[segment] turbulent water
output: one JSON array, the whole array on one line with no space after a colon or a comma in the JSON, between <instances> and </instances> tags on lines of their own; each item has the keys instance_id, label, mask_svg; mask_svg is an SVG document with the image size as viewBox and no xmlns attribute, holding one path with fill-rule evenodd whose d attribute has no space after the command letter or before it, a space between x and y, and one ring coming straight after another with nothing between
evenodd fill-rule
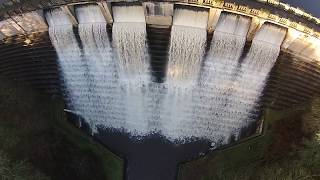
<instances>
[{"instance_id":1,"label":"turbulent water","mask_svg":"<svg viewBox=\"0 0 320 180\"><path fill-rule=\"evenodd\" d=\"M114 23L112 27L112 40L105 20L98 6L92 5L76 7L75 12L79 22L78 31L78 36L73 32L73 27L66 14L59 10L49 11L46 15L49 26L49 33L53 44L57 51L61 72L70 109L82 116L90 125L93 131L99 126L127 132L134 136L143 136L156 132L173 141L178 140L187 140L191 138L203 138L216 143L228 143L232 137L238 138L241 129L256 119L256 108L268 74L277 58L285 32L281 29L271 25L263 25L261 29L257 34L247 55L242 57L248 31L250 24L250 19L238 15L222 14L220 18L210 44L206 44L208 12L182 9L175 9L173 19L170 42L168 63L166 79L164 83L151 82L150 59L146 42L146 24L144 14L144 9L140 6L113 6ZM205 57L205 46L211 47Z\"/></svg>"},{"instance_id":2,"label":"turbulent water","mask_svg":"<svg viewBox=\"0 0 320 180\"><path fill-rule=\"evenodd\" d=\"M90 109L90 114L81 115L86 118L90 118L90 123L94 130L97 125L103 124L109 127L120 128L124 126L124 116L122 110L122 102L119 84L119 75L118 64L114 61L111 44L107 32L107 26L106 21L98 6L91 5L91 6L80 7L76 8L76 14L79 22L78 29L83 51L83 57L87 64L88 74L87 72L88 88L89 91L87 95L90 97L88 104L83 104L84 108Z\"/></svg>"},{"instance_id":3,"label":"turbulent water","mask_svg":"<svg viewBox=\"0 0 320 180\"><path fill-rule=\"evenodd\" d=\"M192 128L193 121L192 117L193 111L192 102L192 89L196 84L205 50L207 32L206 27L207 27L208 11L196 11L181 9L176 9L174 12L173 24L171 32L171 37L169 51L169 58L166 83L167 91L163 106L163 115L164 117L163 122L164 126L163 133L169 137L175 139L182 139L190 137L190 135L197 136L197 134L192 134Z\"/></svg>"},{"instance_id":4,"label":"turbulent water","mask_svg":"<svg viewBox=\"0 0 320 180\"><path fill-rule=\"evenodd\" d=\"M88 71L87 62L84 60L83 55L74 33L72 24L67 15L62 12L64 11L58 10L53 10L46 13L46 18L49 25L49 34L52 42L58 54L60 70L62 75L63 84L66 95L68 105L72 110L81 115L92 125L98 119L92 112L94 109L95 104L92 100L92 95L90 92L88 83L90 82L88 78Z\"/></svg>"},{"instance_id":5,"label":"turbulent water","mask_svg":"<svg viewBox=\"0 0 320 180\"><path fill-rule=\"evenodd\" d=\"M250 25L250 19L240 16L225 14L221 14L220 18L213 36L209 52L204 64L199 81L199 85L195 90L195 98L196 103L194 103L195 115L193 119L197 122L194 129L204 137L213 139L217 142L221 141L225 143L230 139L232 135L238 133L237 129L242 127L243 125L238 118L244 108L242 104L243 100L230 95L230 93L237 88L233 86L233 82L238 73L238 64L244 48L246 40L246 36Z\"/></svg>"},{"instance_id":6,"label":"turbulent water","mask_svg":"<svg viewBox=\"0 0 320 180\"><path fill-rule=\"evenodd\" d=\"M143 8L140 6L130 6L126 7L118 6L113 7L114 23L112 29L113 42L117 56L117 60L120 67L120 81L125 105L122 110L125 114L126 125L123 128L128 129L135 135L145 134L149 132L148 125L148 118L151 107L148 102L150 99L148 86L150 81L149 72L149 67L146 43L146 25Z\"/></svg>"},{"instance_id":7,"label":"turbulent water","mask_svg":"<svg viewBox=\"0 0 320 180\"><path fill-rule=\"evenodd\" d=\"M255 112L257 112L259 107L258 102L262 94L263 89L265 85L268 75L271 69L274 65L277 59L280 52L280 46L283 41L285 37L286 33L285 29L274 26L265 23L257 33L254 38L250 49L241 66L240 72L235 81L233 85L235 89L230 95L229 97L231 104L238 104L232 99L242 99L241 104L241 114L237 117L242 124L243 125L247 125L251 122L255 121L257 117Z\"/></svg>"}]
</instances>

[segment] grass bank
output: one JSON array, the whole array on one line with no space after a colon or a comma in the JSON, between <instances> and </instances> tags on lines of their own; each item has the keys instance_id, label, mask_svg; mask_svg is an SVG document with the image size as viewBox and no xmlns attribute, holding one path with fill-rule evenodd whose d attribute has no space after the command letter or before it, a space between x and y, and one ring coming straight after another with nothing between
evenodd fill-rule
<instances>
[{"instance_id":1,"label":"grass bank","mask_svg":"<svg viewBox=\"0 0 320 180\"><path fill-rule=\"evenodd\" d=\"M320 141L316 133L319 132L320 118L320 99L316 99L315 101L308 105L284 111L279 111L265 110L264 129L263 135L228 148L216 151L211 153L206 156L195 161L190 162L180 165L179 180L239 180L257 180L255 179L263 180L286 179L290 180L297 179L320 179L320 150Z\"/></svg>"},{"instance_id":2,"label":"grass bank","mask_svg":"<svg viewBox=\"0 0 320 180\"><path fill-rule=\"evenodd\" d=\"M123 179L123 161L86 135L69 123L67 122L65 114L63 110L64 106L60 98L51 98L46 95L37 92L25 86L12 83L1 79L0 96L0 179L22 179L31 179L35 180L40 179L65 180L119 180Z\"/></svg>"}]
</instances>

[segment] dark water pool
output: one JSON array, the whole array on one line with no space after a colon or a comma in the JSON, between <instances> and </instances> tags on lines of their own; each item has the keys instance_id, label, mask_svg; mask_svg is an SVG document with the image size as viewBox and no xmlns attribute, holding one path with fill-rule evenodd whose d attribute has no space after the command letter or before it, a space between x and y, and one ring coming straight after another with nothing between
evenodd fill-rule
<instances>
[{"instance_id":1,"label":"dark water pool","mask_svg":"<svg viewBox=\"0 0 320 180\"><path fill-rule=\"evenodd\" d=\"M173 180L177 179L178 171L178 164L187 161L191 160L205 154L209 151L211 143L209 141L201 140L193 140L188 143L175 143L168 140L164 137L157 133L141 138L132 137L130 134L118 130L105 128L98 128L98 133L94 135L96 139L108 149L125 160L125 169L124 176L126 180ZM89 126L85 124L82 118L67 111L68 118L72 123L77 124L82 123L82 130L89 132Z\"/></svg>"},{"instance_id":2,"label":"dark water pool","mask_svg":"<svg viewBox=\"0 0 320 180\"><path fill-rule=\"evenodd\" d=\"M117 155L125 160L125 169L124 174L125 180L173 180L177 179L178 173L178 168L179 164L203 156L212 150L213 148L210 141L198 139L192 139L187 142L181 143L170 141L158 133L151 134L142 138L133 137L129 134L123 131L110 128L98 128L98 133L94 134L94 138L107 148ZM68 120L72 123L77 125L82 124L81 129L89 134L91 133L89 125L85 123L85 120L70 111L66 110ZM244 132L240 138L241 139L255 134L257 127L258 129L257 123L253 123L250 127L243 129ZM235 141L230 140L229 145L230 145ZM215 147L220 148L219 142Z\"/></svg>"},{"instance_id":3,"label":"dark water pool","mask_svg":"<svg viewBox=\"0 0 320 180\"><path fill-rule=\"evenodd\" d=\"M173 180L177 179L178 163L189 160L193 158L199 157L200 154L204 154L210 148L210 142L198 140L190 143L178 144L171 142L159 134L153 134L138 140L125 133L117 131L113 131L110 129L100 129L98 134L96 137L111 150L117 154L125 158L126 162L126 169L125 174L126 180Z\"/></svg>"}]
</instances>

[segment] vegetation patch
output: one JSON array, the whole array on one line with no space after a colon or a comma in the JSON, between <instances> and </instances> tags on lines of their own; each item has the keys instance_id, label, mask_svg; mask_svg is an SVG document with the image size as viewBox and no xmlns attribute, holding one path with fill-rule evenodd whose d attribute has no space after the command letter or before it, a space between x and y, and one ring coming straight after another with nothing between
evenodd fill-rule
<instances>
[{"instance_id":1,"label":"vegetation patch","mask_svg":"<svg viewBox=\"0 0 320 180\"><path fill-rule=\"evenodd\" d=\"M123 178L123 161L87 136L67 122L65 114L63 110L64 106L62 101L58 98L51 98L46 95L37 92L22 85L18 85L1 80L0 97L0 179L32 179L36 180L41 179L64 180L119 180Z\"/></svg>"},{"instance_id":2,"label":"vegetation patch","mask_svg":"<svg viewBox=\"0 0 320 180\"><path fill-rule=\"evenodd\" d=\"M310 104L284 111L278 111L266 110L264 114L264 134L256 138L223 150L218 150L198 160L184 164L180 167L179 176L179 180L236 180L271 180L278 179L285 180L320 179L320 137L319 133L320 129L320 98L316 98Z\"/></svg>"}]
</instances>

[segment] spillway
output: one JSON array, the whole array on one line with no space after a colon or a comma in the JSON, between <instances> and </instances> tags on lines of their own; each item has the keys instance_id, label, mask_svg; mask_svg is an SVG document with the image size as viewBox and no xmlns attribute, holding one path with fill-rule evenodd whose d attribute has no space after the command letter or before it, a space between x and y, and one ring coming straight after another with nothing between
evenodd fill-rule
<instances>
[{"instance_id":1,"label":"spillway","mask_svg":"<svg viewBox=\"0 0 320 180\"><path fill-rule=\"evenodd\" d=\"M100 9L97 5L89 5L85 6L76 7L75 11L79 22L78 29L83 51L83 57L87 64L88 77L87 80L90 100L95 104L94 106L83 104L86 108L90 109L89 116L95 119L91 125L94 130L99 125L103 125L107 127L120 128L124 127L125 123L124 115L121 108L123 106L121 96L119 82L119 66L116 62L112 52L111 42L108 37L107 24L103 15Z\"/></svg>"},{"instance_id":2,"label":"spillway","mask_svg":"<svg viewBox=\"0 0 320 180\"><path fill-rule=\"evenodd\" d=\"M144 14L143 6L114 6L113 9L114 22L112 30L113 44L114 44L117 60L119 64L119 71L121 91L124 99L124 105L123 110L125 114L126 124L124 128L131 132L134 135L144 135L148 133L148 116L150 113L150 107L148 103L149 99L148 93L148 89L151 78L149 70L149 62L146 44L146 24Z\"/></svg>"},{"instance_id":3,"label":"spillway","mask_svg":"<svg viewBox=\"0 0 320 180\"><path fill-rule=\"evenodd\" d=\"M120 64L121 76L122 79L126 79L139 78L145 81L147 77L149 65L146 53L146 24L144 15L144 11L142 6L115 6L113 8L114 22L112 30L113 32L113 39L114 47L116 48L118 60Z\"/></svg>"},{"instance_id":4,"label":"spillway","mask_svg":"<svg viewBox=\"0 0 320 180\"><path fill-rule=\"evenodd\" d=\"M268 24L264 24L254 38L250 49L247 55L242 62L240 72L236 79L234 83L236 90L231 93L229 97L229 101L237 108L239 108L240 112L241 112L237 118L242 122L244 126L248 125L256 120L257 116L256 112L258 111L259 104L258 104L269 73L274 65L279 55L280 51L280 46L284 39L286 34L286 30L282 28L272 25ZM241 108L235 105L240 104L235 101L237 99L241 99Z\"/></svg>"},{"instance_id":5,"label":"spillway","mask_svg":"<svg viewBox=\"0 0 320 180\"><path fill-rule=\"evenodd\" d=\"M91 99L91 94L89 89L88 80L88 75L87 62L83 58L82 52L78 43L75 35L73 31L73 26L67 15L60 9L54 9L46 12L46 18L49 25L49 32L50 38L57 52L58 56L58 62L63 83L64 91L68 107L86 119L88 123L93 125L98 118L91 115L95 115L92 112L95 104Z\"/></svg>"},{"instance_id":6,"label":"spillway","mask_svg":"<svg viewBox=\"0 0 320 180\"><path fill-rule=\"evenodd\" d=\"M239 122L238 115L242 112L240 108L233 107L233 103L228 101L231 92L236 88L232 84L237 75L239 70L238 67L240 57L241 57L246 40L246 35L250 25L250 19L239 15L221 14L220 18L213 36L209 52L205 61L198 85L195 89L196 99L195 97L196 103L194 103L195 115L194 120L197 122L195 127L196 133L211 140L215 143L222 143L224 144L230 141L231 136L234 134L236 129L241 126L241 122ZM234 99L235 103L241 102L241 99Z\"/></svg>"},{"instance_id":7,"label":"spillway","mask_svg":"<svg viewBox=\"0 0 320 180\"><path fill-rule=\"evenodd\" d=\"M281 43L285 34L285 30L269 25L264 25L254 38L251 48L244 59L242 56L251 20L243 16L226 13L221 14L206 56L205 51L207 36L208 11L203 11L175 8L171 35L167 71L164 83L157 83L152 81L151 69L146 40L146 23L144 18L142 6L113 6L114 23L112 29L112 42L109 38L106 21L98 5L76 6L75 10L78 21L79 43L72 29L72 24L60 10L49 11L46 15L49 23L50 37L58 53L61 70L70 107L87 121L94 132L97 132L97 127L117 129L128 133L132 136L140 137L155 133L159 133L172 141L185 141L193 138L210 140L214 144L226 144L233 138L239 138L241 129L256 120L256 106L261 95L267 76L278 56Z\"/></svg>"},{"instance_id":8,"label":"spillway","mask_svg":"<svg viewBox=\"0 0 320 180\"><path fill-rule=\"evenodd\" d=\"M129 179L138 179L145 178L145 169L148 169L149 180L162 176L162 172L167 172L166 166L173 171L176 167L177 162L198 156L199 152L206 152L210 146L216 148L237 139L241 136L242 130L257 120L258 105L268 74L273 66L280 52L280 46L286 33L283 29L269 24L263 25L254 38L249 51L244 53L247 35L252 19L243 16L222 12L218 21L211 41L207 41L207 26L209 15L208 10L198 9L184 9L177 6L173 15L173 22L168 49L168 60L161 63L166 71L160 82L154 82L154 74L151 67L152 58L149 54L147 44L147 28L143 6L134 4L124 6L120 3L112 6L114 22L110 30L98 5L79 5L75 7L75 14L79 23L78 28L74 28L68 17L63 11L56 9L47 12L46 17L49 24L49 35L58 55L61 77L64 83L66 99L68 107L87 122L95 135L106 144L125 155L129 162L127 171ZM153 152L160 154L166 154L171 158L165 159L161 156L156 156ZM173 179L174 172L170 172L167 179ZM152 168L155 162L159 162L158 168Z\"/></svg>"},{"instance_id":9,"label":"spillway","mask_svg":"<svg viewBox=\"0 0 320 180\"><path fill-rule=\"evenodd\" d=\"M173 20L173 24L171 32L171 37L169 55L169 61L167 77L167 81L170 83L180 83L184 85L195 81L200 70L201 63L205 48L207 35L206 26L207 28L208 12L206 11L196 11L184 9L175 9Z\"/></svg>"},{"instance_id":10,"label":"spillway","mask_svg":"<svg viewBox=\"0 0 320 180\"><path fill-rule=\"evenodd\" d=\"M186 9L181 9L177 8L174 13L173 24L171 32L171 37L169 51L169 58L166 83L167 87L167 92L163 108L164 120L164 129L163 131L165 135L173 139L182 139L191 137L192 135L197 136L191 132L193 127L191 126L193 123L192 115L193 111L192 102L192 90L196 83L198 78L205 49L207 34L206 27L207 29L208 11L197 11Z\"/></svg>"}]
</instances>

